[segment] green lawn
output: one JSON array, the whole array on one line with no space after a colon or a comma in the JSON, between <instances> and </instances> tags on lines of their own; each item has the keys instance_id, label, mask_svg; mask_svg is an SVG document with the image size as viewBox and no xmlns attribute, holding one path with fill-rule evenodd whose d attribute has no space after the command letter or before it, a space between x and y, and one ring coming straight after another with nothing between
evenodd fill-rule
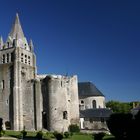
<instances>
[{"instance_id":1,"label":"green lawn","mask_svg":"<svg viewBox=\"0 0 140 140\"><path fill-rule=\"evenodd\" d=\"M72 137L65 139L62 140L94 140L91 134L83 134L79 133L81 134L74 134ZM16 137L20 135L20 132L18 131L5 131L5 134L3 135L7 136ZM36 133L34 132L28 131L27 136L28 137L32 137L32 138L36 136ZM105 140L114 140L114 137L109 135L107 135L102 139ZM54 140L54 138L51 139ZM45 132L44 134L46 134Z\"/></svg>"},{"instance_id":2,"label":"green lawn","mask_svg":"<svg viewBox=\"0 0 140 140\"><path fill-rule=\"evenodd\" d=\"M63 139L66 140L94 140L92 136L90 135L85 134L85 135L76 134L72 136L72 137L68 139ZM111 136L108 135L104 137L103 140L114 140L114 138L115 137Z\"/></svg>"},{"instance_id":3,"label":"green lawn","mask_svg":"<svg viewBox=\"0 0 140 140\"><path fill-rule=\"evenodd\" d=\"M73 135L70 140L93 140L91 135L80 135L76 134L78 135Z\"/></svg>"}]
</instances>

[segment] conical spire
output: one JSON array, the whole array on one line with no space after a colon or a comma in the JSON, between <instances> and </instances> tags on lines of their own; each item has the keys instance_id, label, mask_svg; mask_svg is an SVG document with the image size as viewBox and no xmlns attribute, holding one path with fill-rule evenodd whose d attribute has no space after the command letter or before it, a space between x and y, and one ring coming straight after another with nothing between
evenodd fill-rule
<instances>
[{"instance_id":1,"label":"conical spire","mask_svg":"<svg viewBox=\"0 0 140 140\"><path fill-rule=\"evenodd\" d=\"M32 39L30 39L29 46L31 51L33 51L34 46L33 43Z\"/></svg>"},{"instance_id":2,"label":"conical spire","mask_svg":"<svg viewBox=\"0 0 140 140\"><path fill-rule=\"evenodd\" d=\"M24 34L21 26L18 14L17 12L15 20L10 33L9 36L13 39L18 38L16 39L23 38L24 38Z\"/></svg>"},{"instance_id":3,"label":"conical spire","mask_svg":"<svg viewBox=\"0 0 140 140\"><path fill-rule=\"evenodd\" d=\"M2 35L0 38L0 49L3 49L3 44L4 46Z\"/></svg>"}]
</instances>

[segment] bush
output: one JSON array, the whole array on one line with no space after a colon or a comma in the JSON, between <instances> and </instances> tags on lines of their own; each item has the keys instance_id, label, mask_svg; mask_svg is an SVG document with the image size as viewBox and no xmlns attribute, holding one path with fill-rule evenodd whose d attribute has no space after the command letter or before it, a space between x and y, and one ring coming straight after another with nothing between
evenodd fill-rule
<instances>
[{"instance_id":1,"label":"bush","mask_svg":"<svg viewBox=\"0 0 140 140\"><path fill-rule=\"evenodd\" d=\"M105 133L101 133L103 132L95 134L94 135L94 140L102 140L105 135Z\"/></svg>"},{"instance_id":2,"label":"bush","mask_svg":"<svg viewBox=\"0 0 140 140\"><path fill-rule=\"evenodd\" d=\"M5 133L4 129L3 131L2 129L0 132L0 137L2 137Z\"/></svg>"},{"instance_id":3,"label":"bush","mask_svg":"<svg viewBox=\"0 0 140 140\"><path fill-rule=\"evenodd\" d=\"M51 140L51 137L48 135L44 135L43 138L43 140Z\"/></svg>"},{"instance_id":4,"label":"bush","mask_svg":"<svg viewBox=\"0 0 140 140\"><path fill-rule=\"evenodd\" d=\"M62 140L63 138L63 134L61 133L59 133L55 131L54 134L55 138L58 140Z\"/></svg>"},{"instance_id":5,"label":"bush","mask_svg":"<svg viewBox=\"0 0 140 140\"><path fill-rule=\"evenodd\" d=\"M80 131L79 126L75 124L73 124L69 126L69 130L71 133L75 133L75 132L79 133Z\"/></svg>"},{"instance_id":6,"label":"bush","mask_svg":"<svg viewBox=\"0 0 140 140\"><path fill-rule=\"evenodd\" d=\"M27 136L27 131L23 130L22 129L21 134L22 138L25 138L26 134Z\"/></svg>"},{"instance_id":7,"label":"bush","mask_svg":"<svg viewBox=\"0 0 140 140\"><path fill-rule=\"evenodd\" d=\"M129 134L128 132L130 131L129 128L131 127L132 119L132 114L116 113L114 114L112 114L107 122L108 127L110 131L117 139L122 140L120 139L125 139L127 138Z\"/></svg>"},{"instance_id":8,"label":"bush","mask_svg":"<svg viewBox=\"0 0 140 140\"><path fill-rule=\"evenodd\" d=\"M43 135L43 132L42 131L38 131L36 137L36 138L41 139L42 139Z\"/></svg>"},{"instance_id":9,"label":"bush","mask_svg":"<svg viewBox=\"0 0 140 140\"><path fill-rule=\"evenodd\" d=\"M70 133L68 132L64 132L65 139L66 137L67 139L70 135Z\"/></svg>"},{"instance_id":10,"label":"bush","mask_svg":"<svg viewBox=\"0 0 140 140\"><path fill-rule=\"evenodd\" d=\"M47 140L51 140L51 138L55 138L52 132L46 132L46 133L43 137L43 139Z\"/></svg>"}]
</instances>

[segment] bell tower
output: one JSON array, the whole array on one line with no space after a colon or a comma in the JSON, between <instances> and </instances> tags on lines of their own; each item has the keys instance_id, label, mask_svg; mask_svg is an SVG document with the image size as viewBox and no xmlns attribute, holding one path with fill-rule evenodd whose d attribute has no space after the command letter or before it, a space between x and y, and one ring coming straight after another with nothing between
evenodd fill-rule
<instances>
[{"instance_id":1,"label":"bell tower","mask_svg":"<svg viewBox=\"0 0 140 140\"><path fill-rule=\"evenodd\" d=\"M4 121L6 121L10 122L11 128L15 130L23 130L24 126L27 129L34 129L35 125L34 102L34 90L33 79L35 79L36 75L36 59L35 55L33 51L33 43L31 40L29 43L24 35L20 22L18 14L16 14L16 17L11 30L6 41L6 43L3 43L3 40L1 36L0 41L0 80L1 84L0 93L0 99L4 98L5 101L1 102L4 107L3 111L1 108L0 113L1 114L5 114L3 113L6 109L8 115L4 116L5 115L1 116L0 117L4 118ZM6 107L5 103L6 101L7 105Z\"/></svg>"}]
</instances>

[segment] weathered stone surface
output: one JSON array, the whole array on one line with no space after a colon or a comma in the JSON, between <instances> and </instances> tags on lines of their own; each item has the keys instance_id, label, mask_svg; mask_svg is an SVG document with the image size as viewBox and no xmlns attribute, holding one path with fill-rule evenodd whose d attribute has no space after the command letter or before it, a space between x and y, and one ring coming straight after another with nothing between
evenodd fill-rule
<instances>
[{"instance_id":1,"label":"weathered stone surface","mask_svg":"<svg viewBox=\"0 0 140 140\"><path fill-rule=\"evenodd\" d=\"M23 33L20 23L18 15L17 16L11 31L5 44L1 43L0 56L0 107L0 117L3 118L4 128L8 129L21 130L25 129L28 130L40 130L44 128L53 131L68 131L68 126L72 123L79 123L79 109L77 80L77 76L70 77L58 75L37 75L36 57L33 51L33 46L32 42L28 43Z\"/></svg>"}]
</instances>

